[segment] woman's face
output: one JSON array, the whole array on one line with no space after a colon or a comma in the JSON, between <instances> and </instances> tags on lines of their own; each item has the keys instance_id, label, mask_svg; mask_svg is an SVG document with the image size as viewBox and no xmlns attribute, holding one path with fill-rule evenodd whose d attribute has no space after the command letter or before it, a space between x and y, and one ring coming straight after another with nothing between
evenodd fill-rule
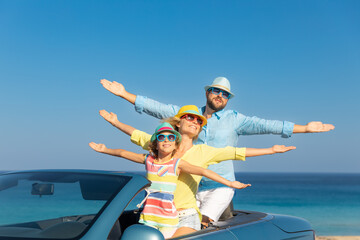
<instances>
[{"instance_id":1,"label":"woman's face","mask_svg":"<svg viewBox=\"0 0 360 240\"><path fill-rule=\"evenodd\" d=\"M173 139L171 136L169 137L169 135L175 135L173 133L168 131L164 131L157 135L157 150L160 152L164 154L172 153L176 148L176 140L173 141L169 141L172 140ZM165 139L164 137L165 135ZM175 137L176 139L176 136Z\"/></svg>"},{"instance_id":2,"label":"woman's face","mask_svg":"<svg viewBox=\"0 0 360 240\"><path fill-rule=\"evenodd\" d=\"M185 116L181 117L179 125L179 131L181 135L187 135L191 138L193 138L197 136L201 130L201 126L196 119L197 119L197 115L187 114L193 118L190 118Z\"/></svg>"}]
</instances>

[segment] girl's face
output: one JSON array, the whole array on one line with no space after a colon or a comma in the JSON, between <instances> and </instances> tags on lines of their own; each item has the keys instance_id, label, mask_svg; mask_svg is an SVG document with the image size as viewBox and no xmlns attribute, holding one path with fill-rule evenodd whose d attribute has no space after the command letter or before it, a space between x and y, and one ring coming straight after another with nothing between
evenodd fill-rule
<instances>
[{"instance_id":1,"label":"girl's face","mask_svg":"<svg viewBox=\"0 0 360 240\"><path fill-rule=\"evenodd\" d=\"M169 137L169 135L175 135L173 133L168 131L164 131L157 135L158 138L157 143L157 150L158 150L160 154L160 152L164 154L172 153L176 148L176 140L173 141L169 141L172 140L173 139L171 136ZM159 135L164 135L165 137L163 141L160 141L163 137L160 138Z\"/></svg>"},{"instance_id":2,"label":"girl's face","mask_svg":"<svg viewBox=\"0 0 360 240\"><path fill-rule=\"evenodd\" d=\"M201 130L201 125L197 122L196 117L192 119L194 120L191 120L185 117L182 117L179 124L179 132L183 135L187 135L191 138L193 138L197 136ZM192 116L191 114L188 115Z\"/></svg>"}]
</instances>

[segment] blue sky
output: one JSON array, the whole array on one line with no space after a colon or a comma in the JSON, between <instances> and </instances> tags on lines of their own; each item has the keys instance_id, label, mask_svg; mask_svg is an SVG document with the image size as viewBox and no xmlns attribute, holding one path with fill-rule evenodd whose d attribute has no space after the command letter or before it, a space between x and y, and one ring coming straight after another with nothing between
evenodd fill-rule
<instances>
[{"instance_id":1,"label":"blue sky","mask_svg":"<svg viewBox=\"0 0 360 240\"><path fill-rule=\"evenodd\" d=\"M256 147L269 147L275 144L296 145L297 149L289 153L264 157L249 158L246 162L236 164L236 171L270 172L360 172L360 163L357 146L360 129L357 121L360 117L359 103L360 57L360 1L352 1L184 1L34 1L0 0L0 104L2 111L0 121L0 151L1 169L6 170L50 168L74 168L124 170L142 170L143 166L130 163L125 160L99 154L90 149L87 144L92 141L105 143L109 147L126 149L138 152L144 151L130 143L129 138L104 121L97 113L101 108L117 113L120 120L142 130L152 132L158 124L158 120L136 113L130 104L104 90L98 81L103 78L123 83L128 91L153 98L163 102L180 105L193 104L201 106L205 103L203 87L211 83L216 76L225 76L230 80L236 97L229 102L227 109L235 109L246 115L271 119L288 120L302 125L314 120L335 124L336 130L321 134L298 134L286 140L274 135L248 136L239 138L239 146Z\"/></svg>"}]
</instances>

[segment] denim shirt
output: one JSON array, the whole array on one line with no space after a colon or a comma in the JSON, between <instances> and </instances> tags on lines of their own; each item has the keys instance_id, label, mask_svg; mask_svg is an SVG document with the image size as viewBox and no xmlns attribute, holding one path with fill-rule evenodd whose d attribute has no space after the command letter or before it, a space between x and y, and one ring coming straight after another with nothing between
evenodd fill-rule
<instances>
[{"instance_id":1,"label":"denim shirt","mask_svg":"<svg viewBox=\"0 0 360 240\"><path fill-rule=\"evenodd\" d=\"M236 147L239 135L268 134L278 134L285 138L290 137L293 131L294 123L285 121L271 120L267 120L256 117L249 117L233 110L224 110L213 113L211 118L207 119L207 124L203 128L194 144L207 144L207 145L220 148L228 146ZM143 96L137 96L135 103L135 110L140 113L145 112L145 113L160 119L171 117L177 114L180 107L175 105L168 104L164 104ZM235 180L233 161L230 160L209 166L209 169L215 172L221 176L231 181ZM226 186L211 180L203 176L199 186L199 191L202 191ZM198 109L203 114L205 110L205 106Z\"/></svg>"}]
</instances>

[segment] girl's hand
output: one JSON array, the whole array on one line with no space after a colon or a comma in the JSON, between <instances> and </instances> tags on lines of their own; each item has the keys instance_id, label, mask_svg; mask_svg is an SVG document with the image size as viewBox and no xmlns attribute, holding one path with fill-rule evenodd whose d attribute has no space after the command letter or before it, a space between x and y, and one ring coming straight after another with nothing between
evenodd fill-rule
<instances>
[{"instance_id":1,"label":"girl's hand","mask_svg":"<svg viewBox=\"0 0 360 240\"><path fill-rule=\"evenodd\" d=\"M251 186L251 184L245 184L238 181L232 181L231 183L231 187L234 188L239 189L243 189L247 187Z\"/></svg>"},{"instance_id":2,"label":"girl's hand","mask_svg":"<svg viewBox=\"0 0 360 240\"><path fill-rule=\"evenodd\" d=\"M92 149L98 152L102 153L106 150L106 146L103 144L99 144L92 142L90 142L89 145Z\"/></svg>"},{"instance_id":3,"label":"girl's hand","mask_svg":"<svg viewBox=\"0 0 360 240\"><path fill-rule=\"evenodd\" d=\"M116 114L112 112L110 113L109 113L105 110L100 110L99 113L104 119L113 125L117 122L118 122L118 119Z\"/></svg>"},{"instance_id":4,"label":"girl's hand","mask_svg":"<svg viewBox=\"0 0 360 240\"><path fill-rule=\"evenodd\" d=\"M281 153L296 149L296 147L294 146L290 146L288 147L284 145L275 145L272 147L272 151L275 153Z\"/></svg>"}]
</instances>

